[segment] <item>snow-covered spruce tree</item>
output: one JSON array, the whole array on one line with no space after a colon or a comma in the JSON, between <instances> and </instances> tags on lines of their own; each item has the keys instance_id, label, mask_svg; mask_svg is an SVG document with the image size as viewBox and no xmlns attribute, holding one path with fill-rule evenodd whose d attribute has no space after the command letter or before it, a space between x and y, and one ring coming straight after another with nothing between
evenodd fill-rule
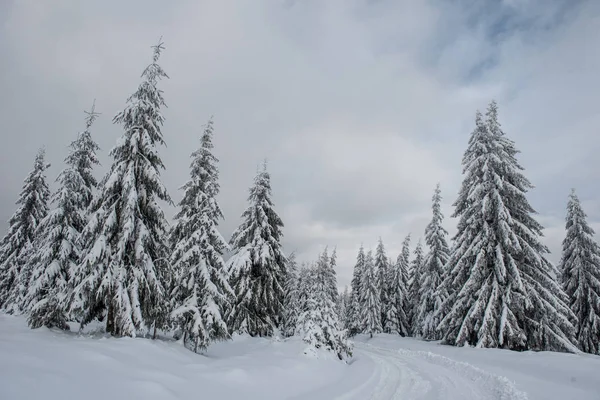
<instances>
[{"instance_id":1,"label":"snow-covered spruce tree","mask_svg":"<svg viewBox=\"0 0 600 400\"><path fill-rule=\"evenodd\" d=\"M562 284L569 299L570 308L577 317L576 331L578 344L582 351L594 354L600 354L600 249L593 237L595 232L587 223L587 216L582 208L578 197L573 190L569 197L566 220L566 236L563 242L562 258L560 267Z\"/></svg>"},{"instance_id":2,"label":"snow-covered spruce tree","mask_svg":"<svg viewBox=\"0 0 600 400\"><path fill-rule=\"evenodd\" d=\"M341 326L347 329L348 327L347 321L348 319L348 313L350 298L350 294L348 286L345 286L344 290L338 297L336 309L339 319Z\"/></svg>"},{"instance_id":3,"label":"snow-covered spruce tree","mask_svg":"<svg viewBox=\"0 0 600 400\"><path fill-rule=\"evenodd\" d=\"M355 335L362 332L364 327L362 319L361 292L361 287L362 273L364 269L365 261L365 254L363 246L361 244L357 257L353 272L353 277L351 281L351 296L348 313L349 317L347 322L349 331L351 336Z\"/></svg>"},{"instance_id":4,"label":"snow-covered spruce tree","mask_svg":"<svg viewBox=\"0 0 600 400\"><path fill-rule=\"evenodd\" d=\"M216 198L219 191L217 159L212 153L213 122L211 118L206 125L200 140L200 148L191 154L190 179L182 188L185 194L179 204L179 212L174 216L175 221L170 238L173 248L171 263L176 273L176 281L171 295L174 305L171 315L178 329L183 335L183 345L195 352L206 349L211 342L230 338L223 316L224 307L233 297L233 292L227 280L224 261L222 255L228 248L228 244L218 231L218 224L223 215Z\"/></svg>"},{"instance_id":5,"label":"snow-covered spruce tree","mask_svg":"<svg viewBox=\"0 0 600 400\"><path fill-rule=\"evenodd\" d=\"M409 335L409 327L408 318L406 310L406 303L408 299L406 281L406 269L402 261L402 253L397 258L396 262L389 261L390 265L389 271L390 311L391 313L389 317L393 324L391 327L390 333L397 333L404 337Z\"/></svg>"},{"instance_id":6,"label":"snow-covered spruce tree","mask_svg":"<svg viewBox=\"0 0 600 400\"><path fill-rule=\"evenodd\" d=\"M298 270L295 253L293 253L288 256L287 275L284 288L283 314L282 329L282 334L287 337L293 336L296 329L296 327L300 310L299 305L300 300L299 295L299 281Z\"/></svg>"},{"instance_id":7,"label":"snow-covered spruce tree","mask_svg":"<svg viewBox=\"0 0 600 400\"><path fill-rule=\"evenodd\" d=\"M336 261L337 257L335 248L330 258L328 254L328 248L326 247L320 257L317 263L318 267L319 267L318 272L319 272L318 277L323 280L327 293L330 299L336 304L339 296L337 286L337 279L335 269Z\"/></svg>"},{"instance_id":8,"label":"snow-covered spruce tree","mask_svg":"<svg viewBox=\"0 0 600 400\"><path fill-rule=\"evenodd\" d=\"M286 269L287 261L281 246L283 222L273 208L270 179L265 163L262 170L257 174L248 199L250 205L242 215L244 221L233 234L230 243L234 253L228 261L229 281L235 293L235 300L228 316L228 327L233 332L247 333L253 336L271 336L280 325L285 281L287 276Z\"/></svg>"},{"instance_id":9,"label":"snow-covered spruce tree","mask_svg":"<svg viewBox=\"0 0 600 400\"><path fill-rule=\"evenodd\" d=\"M361 275L360 303L361 311L361 315L363 326L363 333L368 334L373 338L373 334L382 333L381 316L381 299L379 291L379 279L371 251L369 251L365 257L364 268Z\"/></svg>"},{"instance_id":10,"label":"snow-covered spruce tree","mask_svg":"<svg viewBox=\"0 0 600 400\"><path fill-rule=\"evenodd\" d=\"M347 331L341 327L336 310L336 305L332 300L329 291L329 284L327 278L330 266L328 262L323 262L322 255L318 262L306 272L302 281L301 296L304 300L302 310L298 320L297 330L304 342L317 349L323 348L336 354L341 361L345 355L352 356L352 344L347 339Z\"/></svg>"},{"instance_id":11,"label":"snow-covered spruce tree","mask_svg":"<svg viewBox=\"0 0 600 400\"><path fill-rule=\"evenodd\" d=\"M389 284L388 277L389 279L388 261L384 245L382 240L380 237L378 243L375 254L374 266L377 276L377 283L380 296L381 318L381 322L384 333L391 333L394 328L391 320L388 324L388 318L391 317L390 302Z\"/></svg>"},{"instance_id":12,"label":"snow-covered spruce tree","mask_svg":"<svg viewBox=\"0 0 600 400\"><path fill-rule=\"evenodd\" d=\"M412 308L412 300L409 293L410 285L409 268L410 270L410 242L411 236L409 233L403 241L401 253L398 256L396 262L396 269L398 277L396 290L398 315L399 333L404 336L410 335L410 312Z\"/></svg>"},{"instance_id":13,"label":"snow-covered spruce tree","mask_svg":"<svg viewBox=\"0 0 600 400\"><path fill-rule=\"evenodd\" d=\"M328 277L327 285L328 283L327 289L330 296L333 302L337 304L339 296L337 285L337 277L335 269L337 265L337 251L335 247L329 259L328 268Z\"/></svg>"},{"instance_id":14,"label":"snow-covered spruce tree","mask_svg":"<svg viewBox=\"0 0 600 400\"><path fill-rule=\"evenodd\" d=\"M425 339L436 340L441 339L441 334L436 329L440 321L436 311L440 309L444 298L448 296L444 292L438 290L445 275L444 269L449 257L450 252L446 241L447 231L442 227L443 215L441 211L441 192L439 184L436 187L432 200L432 206L433 216L425 231L425 241L429 249L424 261L423 272L420 277L419 291L416 300L415 308L414 335Z\"/></svg>"},{"instance_id":15,"label":"snow-covered spruce tree","mask_svg":"<svg viewBox=\"0 0 600 400\"><path fill-rule=\"evenodd\" d=\"M420 238L414 252L414 257L409 270L409 277L410 281L409 286L409 294L410 306L409 317L412 336L416 336L416 316L421 282L423 274L424 260L424 254Z\"/></svg>"},{"instance_id":16,"label":"snow-covered spruce tree","mask_svg":"<svg viewBox=\"0 0 600 400\"><path fill-rule=\"evenodd\" d=\"M526 193L532 186L522 173L523 168L517 163L515 143L504 135L497 120L497 105L492 101L487 111L485 123L480 113L476 114L476 125L463 158L464 180L455 204L454 216L460 218L453 251L448 263L450 271L443 284L445 288L458 287L445 302L452 305L438 327L442 331L445 342L459 346L467 344L479 347L498 347L519 350L538 350L577 351L573 343L575 330L570 320L574 316L566 303L566 297L555 277L556 270L544 256L549 251L540 241L542 227L533 217L534 212L526 197Z\"/></svg>"},{"instance_id":17,"label":"snow-covered spruce tree","mask_svg":"<svg viewBox=\"0 0 600 400\"><path fill-rule=\"evenodd\" d=\"M162 91L157 88L158 80L168 76L158 64L161 52L164 48L162 42L155 46L152 63L142 72L142 82L135 93L128 98L126 108L115 116L113 122L123 125L124 133L110 153L113 161L109 171L101 183L99 192L91 204L92 215L82 234L82 260L74 275L72 309L81 316L82 326L96 318L103 318L106 322L106 331L113 335L133 336L147 328L154 327L154 333L165 324L168 313L166 298L172 272L168 261L169 251L166 239L168 224L158 201L172 202L160 178L160 169L164 167L158 152L158 146L165 144L161 130L164 119L160 111L164 103Z\"/></svg>"},{"instance_id":18,"label":"snow-covered spruce tree","mask_svg":"<svg viewBox=\"0 0 600 400\"><path fill-rule=\"evenodd\" d=\"M45 149L40 149L35 158L33 169L26 178L19 198L16 203L19 207L9 220L9 230L0 243L0 308L9 313L19 313L23 311L23 296L26 292L29 280L28 259L38 226L48 213L48 203L50 192L46 180L45 172L50 165L45 162Z\"/></svg>"},{"instance_id":19,"label":"snow-covered spruce tree","mask_svg":"<svg viewBox=\"0 0 600 400\"><path fill-rule=\"evenodd\" d=\"M80 252L79 237L86 223L87 211L96 183L92 173L93 166L99 163L95 154L99 146L92 140L90 129L97 116L94 103L90 112L86 112L86 128L70 145L69 155L65 159L66 168L60 173L57 179L59 187L52 200L54 207L40 223L29 262L31 270L30 280L24 302L24 308L29 311L28 323L33 329L43 326L69 329L66 312L68 293L68 282L81 256Z\"/></svg>"},{"instance_id":20,"label":"snow-covered spruce tree","mask_svg":"<svg viewBox=\"0 0 600 400\"><path fill-rule=\"evenodd\" d=\"M387 258L387 264L386 281L385 288L388 292L387 297L387 306L385 314L385 324L383 327L384 332L396 334L402 333L402 327L400 322L401 312L403 312L401 300L400 302L400 287L402 283L401 279L402 279L396 264L392 260L391 258Z\"/></svg>"}]
</instances>

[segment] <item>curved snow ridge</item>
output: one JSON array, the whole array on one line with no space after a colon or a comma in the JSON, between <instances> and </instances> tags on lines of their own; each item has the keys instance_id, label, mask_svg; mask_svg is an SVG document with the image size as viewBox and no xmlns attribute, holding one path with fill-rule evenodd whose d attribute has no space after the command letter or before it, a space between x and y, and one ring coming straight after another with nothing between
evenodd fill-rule
<instances>
[{"instance_id":1,"label":"curved snow ridge","mask_svg":"<svg viewBox=\"0 0 600 400\"><path fill-rule=\"evenodd\" d=\"M464 362L455 360L432 352L399 349L395 352L403 358L418 358L426 360L430 363L460 372L464 376L477 383L477 385L486 388L494 393L494 398L500 400L529 400L526 393L517 389L516 385L506 377L494 374L481 369L471 364Z\"/></svg>"}]
</instances>

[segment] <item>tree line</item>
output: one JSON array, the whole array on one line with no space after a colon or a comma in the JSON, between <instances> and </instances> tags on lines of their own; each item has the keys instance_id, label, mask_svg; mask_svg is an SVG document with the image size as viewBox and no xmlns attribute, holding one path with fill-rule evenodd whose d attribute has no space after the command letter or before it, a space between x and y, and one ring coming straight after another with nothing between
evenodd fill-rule
<instances>
[{"instance_id":1,"label":"tree line","mask_svg":"<svg viewBox=\"0 0 600 400\"><path fill-rule=\"evenodd\" d=\"M362 332L371 335L384 332L460 345L517 349L599 352L600 330L600 251L576 194L570 194L563 256L558 269L545 258L549 250L541 243L542 228L525 196L531 186L516 159L517 149L499 126L496 103L492 102L484 116L478 112L463 162L464 180L452 215L460 221L450 247L442 222L440 186L435 187L431 221L425 231L425 250L420 240L410 260L410 235L404 240L401 254L394 260L388 257L381 238L374 254L360 246L350 288L338 294L336 274L336 252L325 249L315 262L298 266L293 254L286 256L281 245L284 224L274 208L270 178L266 163L259 170L249 191L248 208L242 213L242 223L227 242L217 228L224 216L216 199L220 191L218 161L213 152L214 123L211 117L200 134L200 147L191 154L190 177L180 189L184 192L172 224L168 223L159 201L174 204L159 175L164 167L158 149L166 143L162 133L164 97L157 84L168 76L158 63L164 44L154 45L152 62L144 69L140 85L112 121L122 126L123 134L109 154L112 164L103 179L97 182L93 174L99 148L90 134L97 115L94 105L85 117L85 128L70 145L64 168L57 178L58 189L51 194L44 174L48 167L43 149L39 151L17 201L18 209L10 219L8 231L0 243L0 308L10 314L25 314L32 329L43 326L69 329L69 322L77 321L81 328L93 321L103 322L107 333L116 336L151 335L167 330L187 348L198 353L215 341L229 339L234 332L258 336L301 336L307 344L336 353L340 359L353 352L348 337Z\"/></svg>"}]
</instances>

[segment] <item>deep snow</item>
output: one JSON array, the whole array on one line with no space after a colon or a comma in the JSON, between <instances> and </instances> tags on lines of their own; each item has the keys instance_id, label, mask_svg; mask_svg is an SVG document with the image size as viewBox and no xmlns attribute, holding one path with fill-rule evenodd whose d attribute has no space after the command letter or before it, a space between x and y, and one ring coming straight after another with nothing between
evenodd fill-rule
<instances>
[{"instance_id":1,"label":"deep snow","mask_svg":"<svg viewBox=\"0 0 600 400\"><path fill-rule=\"evenodd\" d=\"M296 339L283 341L237 337L232 341L214 344L205 355L196 355L174 342L136 338L109 338L98 335L83 336L45 329L29 330L23 317L0 315L0 400L43 399L47 400L84 398L88 400L125 399L268 399L407 399L465 399L600 400L600 356L551 353L515 352L491 349L456 348L383 334L371 340L363 336L356 338L355 358L347 365L323 353L317 353L317 357L304 355L304 343Z\"/></svg>"}]
</instances>

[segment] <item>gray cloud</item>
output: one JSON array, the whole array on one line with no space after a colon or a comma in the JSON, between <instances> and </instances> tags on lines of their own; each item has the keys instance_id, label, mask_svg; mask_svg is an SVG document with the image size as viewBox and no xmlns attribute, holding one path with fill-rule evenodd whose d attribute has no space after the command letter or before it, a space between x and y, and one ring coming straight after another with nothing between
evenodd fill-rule
<instances>
[{"instance_id":1,"label":"gray cloud","mask_svg":"<svg viewBox=\"0 0 600 400\"><path fill-rule=\"evenodd\" d=\"M227 1L213 2L107 1L96 3L69 0L51 1L0 2L0 74L1 166L0 219L7 221L38 145L45 145L53 166L48 175L52 181L60 169L69 142L83 126L83 112L95 97L102 116L94 127L94 134L103 149L101 175L110 161L106 155L122 132L110 121L139 83L139 75L151 56L149 47L163 34L167 47L161 63L171 78L161 83L168 105L164 130L168 148L161 149L167 169L162 176L174 199L180 199L177 189L188 177L189 156L209 115L215 115L215 153L220 160L222 192L219 199L227 219L220 226L225 237L237 226L257 164L268 156L277 208L286 223L285 249L297 251L301 259L311 259L326 245L338 247L341 286L348 283L358 245L372 246L381 235L394 258L407 232L417 241L428 221L431 193L437 181L442 183L445 216L450 217L461 178L461 157L472 128L475 108L484 108L491 97L499 100L502 126L522 151L521 160L536 187L530 197L544 224L554 262L559 256L566 197L571 187L576 187L593 222L600 222L597 182L600 177L597 95L600 91L599 2L590 1L542 0L490 2L400 1ZM447 226L452 232L456 221L447 218Z\"/></svg>"}]
</instances>

